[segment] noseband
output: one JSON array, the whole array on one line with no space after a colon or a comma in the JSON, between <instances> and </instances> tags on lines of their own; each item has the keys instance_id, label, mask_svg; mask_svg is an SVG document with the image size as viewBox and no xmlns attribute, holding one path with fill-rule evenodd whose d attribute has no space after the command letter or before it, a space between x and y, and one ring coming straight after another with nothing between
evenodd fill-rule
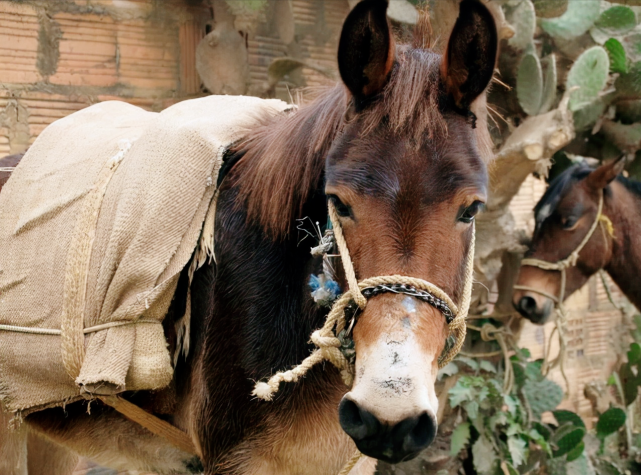
<instances>
[{"instance_id":1,"label":"noseband","mask_svg":"<svg viewBox=\"0 0 641 475\"><path fill-rule=\"evenodd\" d=\"M577 247L567 258L554 262L550 262L533 258L522 259L521 265L537 267L543 270L559 271L561 275L561 285L558 297L536 288L522 285L514 285L512 289L530 291L542 295L553 301L557 313L556 326L554 330L558 332L559 340L559 355L551 362L549 356L551 345L549 345L544 358L544 364L541 371L545 376L550 369L558 365L569 389L569 383L562 364L567 345L565 334L565 327L567 320L567 311L563 303L565 297L567 276L566 270L577 265L579 254L591 238L600 224L604 226L604 238L606 231L610 236L614 235L613 225L610 219L602 213L603 209L604 194L601 189L596 218L586 235Z\"/></svg>"},{"instance_id":2,"label":"noseband","mask_svg":"<svg viewBox=\"0 0 641 475\"><path fill-rule=\"evenodd\" d=\"M328 213L333 229L334 238L339 251L349 289L335 301L323 327L312 334L311 340L319 348L292 370L276 373L266 382L257 382L252 394L264 400L271 400L277 391L281 382L296 382L315 364L328 360L339 369L343 380L348 387L352 386L354 375L353 359L347 358L341 350L344 344L340 337L347 325L346 310L350 308L364 310L369 298L388 292L410 295L433 306L445 316L450 330L449 337L454 337L454 343L445 349L439 360L439 367L443 367L453 359L460 350L464 342L466 333L466 319L470 305L473 276L474 246L474 225L471 245L466 260L466 276L461 303L458 307L444 290L433 284L420 278L398 275L370 277L359 282L356 278L354 269L334 204L329 200ZM350 330L354 322L352 318Z\"/></svg>"},{"instance_id":3,"label":"noseband","mask_svg":"<svg viewBox=\"0 0 641 475\"><path fill-rule=\"evenodd\" d=\"M566 270L577 265L579 254L591 238L600 224L604 226L610 236L613 236L613 226L611 220L602 213L604 198L603 190L601 190L598 205L596 218L586 235L574 251L566 258L555 262L551 262L534 258L526 258L521 261L521 266L530 266L537 267L543 270L559 271L561 274L561 286L558 297L538 289L532 287L521 285L514 285L512 289L519 290L532 291L548 298L555 303L555 309L560 313L562 317L566 317L566 311L563 305L566 287Z\"/></svg>"}]
</instances>

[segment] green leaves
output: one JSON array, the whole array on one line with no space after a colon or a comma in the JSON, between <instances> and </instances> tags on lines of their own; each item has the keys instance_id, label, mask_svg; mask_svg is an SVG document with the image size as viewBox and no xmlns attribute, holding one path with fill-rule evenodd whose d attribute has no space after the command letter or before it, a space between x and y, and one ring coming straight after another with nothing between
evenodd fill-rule
<instances>
[{"instance_id":1,"label":"green leaves","mask_svg":"<svg viewBox=\"0 0 641 475\"><path fill-rule=\"evenodd\" d=\"M479 474L491 474L494 468L495 462L498 458L498 453L497 455L492 444L483 434L472 446L472 452L474 464L474 467Z\"/></svg>"},{"instance_id":2,"label":"green leaves","mask_svg":"<svg viewBox=\"0 0 641 475\"><path fill-rule=\"evenodd\" d=\"M610 61L610 71L614 73L621 73L623 74L628 72L628 64L625 51L622 45L616 38L611 38L605 42L604 46L608 53Z\"/></svg>"},{"instance_id":3,"label":"green leaves","mask_svg":"<svg viewBox=\"0 0 641 475\"><path fill-rule=\"evenodd\" d=\"M576 111L593 103L598 99L600 93L607 83L609 67L609 60L607 52L601 46L595 46L582 53L573 65L568 74L566 85L566 91L578 88L570 93L569 107L571 111Z\"/></svg>"},{"instance_id":4,"label":"green leaves","mask_svg":"<svg viewBox=\"0 0 641 475\"><path fill-rule=\"evenodd\" d=\"M470 423L465 422L456 426L452 434L451 439L451 446L450 455L455 456L468 444L470 437Z\"/></svg>"},{"instance_id":5,"label":"green leaves","mask_svg":"<svg viewBox=\"0 0 641 475\"><path fill-rule=\"evenodd\" d=\"M636 25L636 15L630 8L623 6L614 6L603 12L594 23L595 28L597 28L608 35L615 36L621 35L633 29Z\"/></svg>"},{"instance_id":6,"label":"green leaves","mask_svg":"<svg viewBox=\"0 0 641 475\"><path fill-rule=\"evenodd\" d=\"M537 55L533 52L524 55L520 64L517 75L517 97L522 108L528 115L537 115L547 112L551 107L556 96L557 78L555 55L550 55L543 60L546 66L544 83L542 66Z\"/></svg>"},{"instance_id":7,"label":"green leaves","mask_svg":"<svg viewBox=\"0 0 641 475\"><path fill-rule=\"evenodd\" d=\"M576 426L585 428L585 424L579 415L573 412L565 410L557 410L552 412L555 418L560 426L566 423L570 423Z\"/></svg>"},{"instance_id":8,"label":"green leaves","mask_svg":"<svg viewBox=\"0 0 641 475\"><path fill-rule=\"evenodd\" d=\"M523 385L522 392L528 403L534 417L539 418L543 412L554 410L560 403L563 397L563 392L562 388L551 380L544 379L540 381L529 380Z\"/></svg>"},{"instance_id":9,"label":"green leaves","mask_svg":"<svg viewBox=\"0 0 641 475\"><path fill-rule=\"evenodd\" d=\"M597 437L603 439L607 436L617 431L625 424L626 416L625 412L621 408L612 407L606 411L600 416L596 426Z\"/></svg>"},{"instance_id":10,"label":"green leaves","mask_svg":"<svg viewBox=\"0 0 641 475\"><path fill-rule=\"evenodd\" d=\"M551 441L556 448L553 453L553 457L560 457L574 450L581 443L586 432L585 428L576 426L571 422L562 425L555 433ZM581 454L579 453L575 458Z\"/></svg>"},{"instance_id":11,"label":"green leaves","mask_svg":"<svg viewBox=\"0 0 641 475\"><path fill-rule=\"evenodd\" d=\"M527 445L525 441L518 437L509 437L507 442L508 448L512 462L513 466L516 467L520 466L525 460L527 455L526 450Z\"/></svg>"},{"instance_id":12,"label":"green leaves","mask_svg":"<svg viewBox=\"0 0 641 475\"><path fill-rule=\"evenodd\" d=\"M507 3L506 8L506 19L514 28L515 32L514 36L508 40L508 44L513 47L521 50L526 48L532 41L536 26L536 16L533 4L530 0L524 0L514 4Z\"/></svg>"},{"instance_id":13,"label":"green leaves","mask_svg":"<svg viewBox=\"0 0 641 475\"><path fill-rule=\"evenodd\" d=\"M581 35L590 29L599 16L600 12L600 0L569 0L567 9L563 15L557 18L549 19L543 19L540 23L543 29L552 36L568 40Z\"/></svg>"}]
</instances>

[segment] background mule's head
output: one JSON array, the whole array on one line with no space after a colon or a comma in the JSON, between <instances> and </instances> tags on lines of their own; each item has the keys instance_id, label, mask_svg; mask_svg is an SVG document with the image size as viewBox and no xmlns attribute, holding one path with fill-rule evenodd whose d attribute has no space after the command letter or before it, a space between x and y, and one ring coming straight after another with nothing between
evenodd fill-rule
<instances>
[{"instance_id":1,"label":"background mule's head","mask_svg":"<svg viewBox=\"0 0 641 475\"><path fill-rule=\"evenodd\" d=\"M546 192L534 209L536 224L533 238L526 257L554 263L567 258L579 246L590 230L597 217L599 198L602 192L605 200L609 191L608 186L623 169L624 160L619 159L593 169L584 164L575 165L567 169L551 182ZM564 298L566 298L585 284L590 276L609 263L612 253L612 236L608 233L606 225L599 225L580 252L575 266L571 266L566 269L566 284ZM519 289L513 293L513 304L520 314L534 323L541 324L546 323L554 308L554 302L544 294L535 291ZM558 299L561 289L561 272L554 270L544 270L534 266L525 265L521 268L516 284L533 288Z\"/></svg>"},{"instance_id":2,"label":"background mule's head","mask_svg":"<svg viewBox=\"0 0 641 475\"><path fill-rule=\"evenodd\" d=\"M345 117L346 124L332 146L326 161L326 195L335 204L358 279L397 274L421 278L440 286L456 302L460 302L465 279L466 257L472 244L473 220L487 196L487 171L477 147L476 117L470 112L470 105L483 94L493 75L497 50L497 36L494 20L486 8L476 1L464 0L444 57L426 49L426 23L421 26L413 45L395 46L386 20L386 1L366 0L356 5L344 24L339 47L338 62L342 79L349 92L349 107ZM449 331L444 316L435 308L410 296L386 293L371 298L352 331L357 353L355 383L339 407L340 423L364 454L394 463L411 458L433 441L437 427L436 416L438 403L434 388L438 365Z\"/></svg>"}]
</instances>

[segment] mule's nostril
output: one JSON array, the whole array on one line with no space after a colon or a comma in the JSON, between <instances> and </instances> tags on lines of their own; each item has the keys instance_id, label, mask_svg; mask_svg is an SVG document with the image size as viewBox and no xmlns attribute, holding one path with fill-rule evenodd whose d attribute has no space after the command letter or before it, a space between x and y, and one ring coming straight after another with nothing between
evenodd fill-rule
<instances>
[{"instance_id":1,"label":"mule's nostril","mask_svg":"<svg viewBox=\"0 0 641 475\"><path fill-rule=\"evenodd\" d=\"M519 301L518 310L525 316L530 316L537 312L537 305L536 301L533 297L527 296L523 296Z\"/></svg>"},{"instance_id":2,"label":"mule's nostril","mask_svg":"<svg viewBox=\"0 0 641 475\"><path fill-rule=\"evenodd\" d=\"M394 464L404 460L409 460L413 458L422 450L430 445L434 440L437 430L437 424L435 418L428 412L423 412L417 417L409 417L395 424L383 424L371 413L346 396L339 405L339 418L342 428L354 441L360 451L366 455Z\"/></svg>"},{"instance_id":3,"label":"mule's nostril","mask_svg":"<svg viewBox=\"0 0 641 475\"><path fill-rule=\"evenodd\" d=\"M406 454L415 454L430 445L433 441L436 435L437 425L434 419L427 413L423 413L418 417L414 417L406 419L394 427L392 434L392 440L399 444Z\"/></svg>"},{"instance_id":4,"label":"mule's nostril","mask_svg":"<svg viewBox=\"0 0 641 475\"><path fill-rule=\"evenodd\" d=\"M359 441L372 436L379 432L380 427L380 423L377 418L368 411L359 407L355 402L347 398L343 398L339 406L339 421L344 431L355 441Z\"/></svg>"}]
</instances>

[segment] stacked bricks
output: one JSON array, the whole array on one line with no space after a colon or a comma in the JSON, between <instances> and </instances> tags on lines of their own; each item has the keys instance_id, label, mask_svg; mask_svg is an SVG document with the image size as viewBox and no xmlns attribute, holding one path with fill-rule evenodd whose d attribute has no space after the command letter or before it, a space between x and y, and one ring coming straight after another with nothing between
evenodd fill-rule
<instances>
[{"instance_id":1,"label":"stacked bricks","mask_svg":"<svg viewBox=\"0 0 641 475\"><path fill-rule=\"evenodd\" d=\"M53 121L94 103L106 100L125 100L150 110L160 110L177 101L202 94L195 66L195 47L205 34L205 24L213 19L207 4L184 0L167 0L160 2L153 0L21 0L0 0L0 129L0 156L24 151L44 128Z\"/></svg>"}]
</instances>

